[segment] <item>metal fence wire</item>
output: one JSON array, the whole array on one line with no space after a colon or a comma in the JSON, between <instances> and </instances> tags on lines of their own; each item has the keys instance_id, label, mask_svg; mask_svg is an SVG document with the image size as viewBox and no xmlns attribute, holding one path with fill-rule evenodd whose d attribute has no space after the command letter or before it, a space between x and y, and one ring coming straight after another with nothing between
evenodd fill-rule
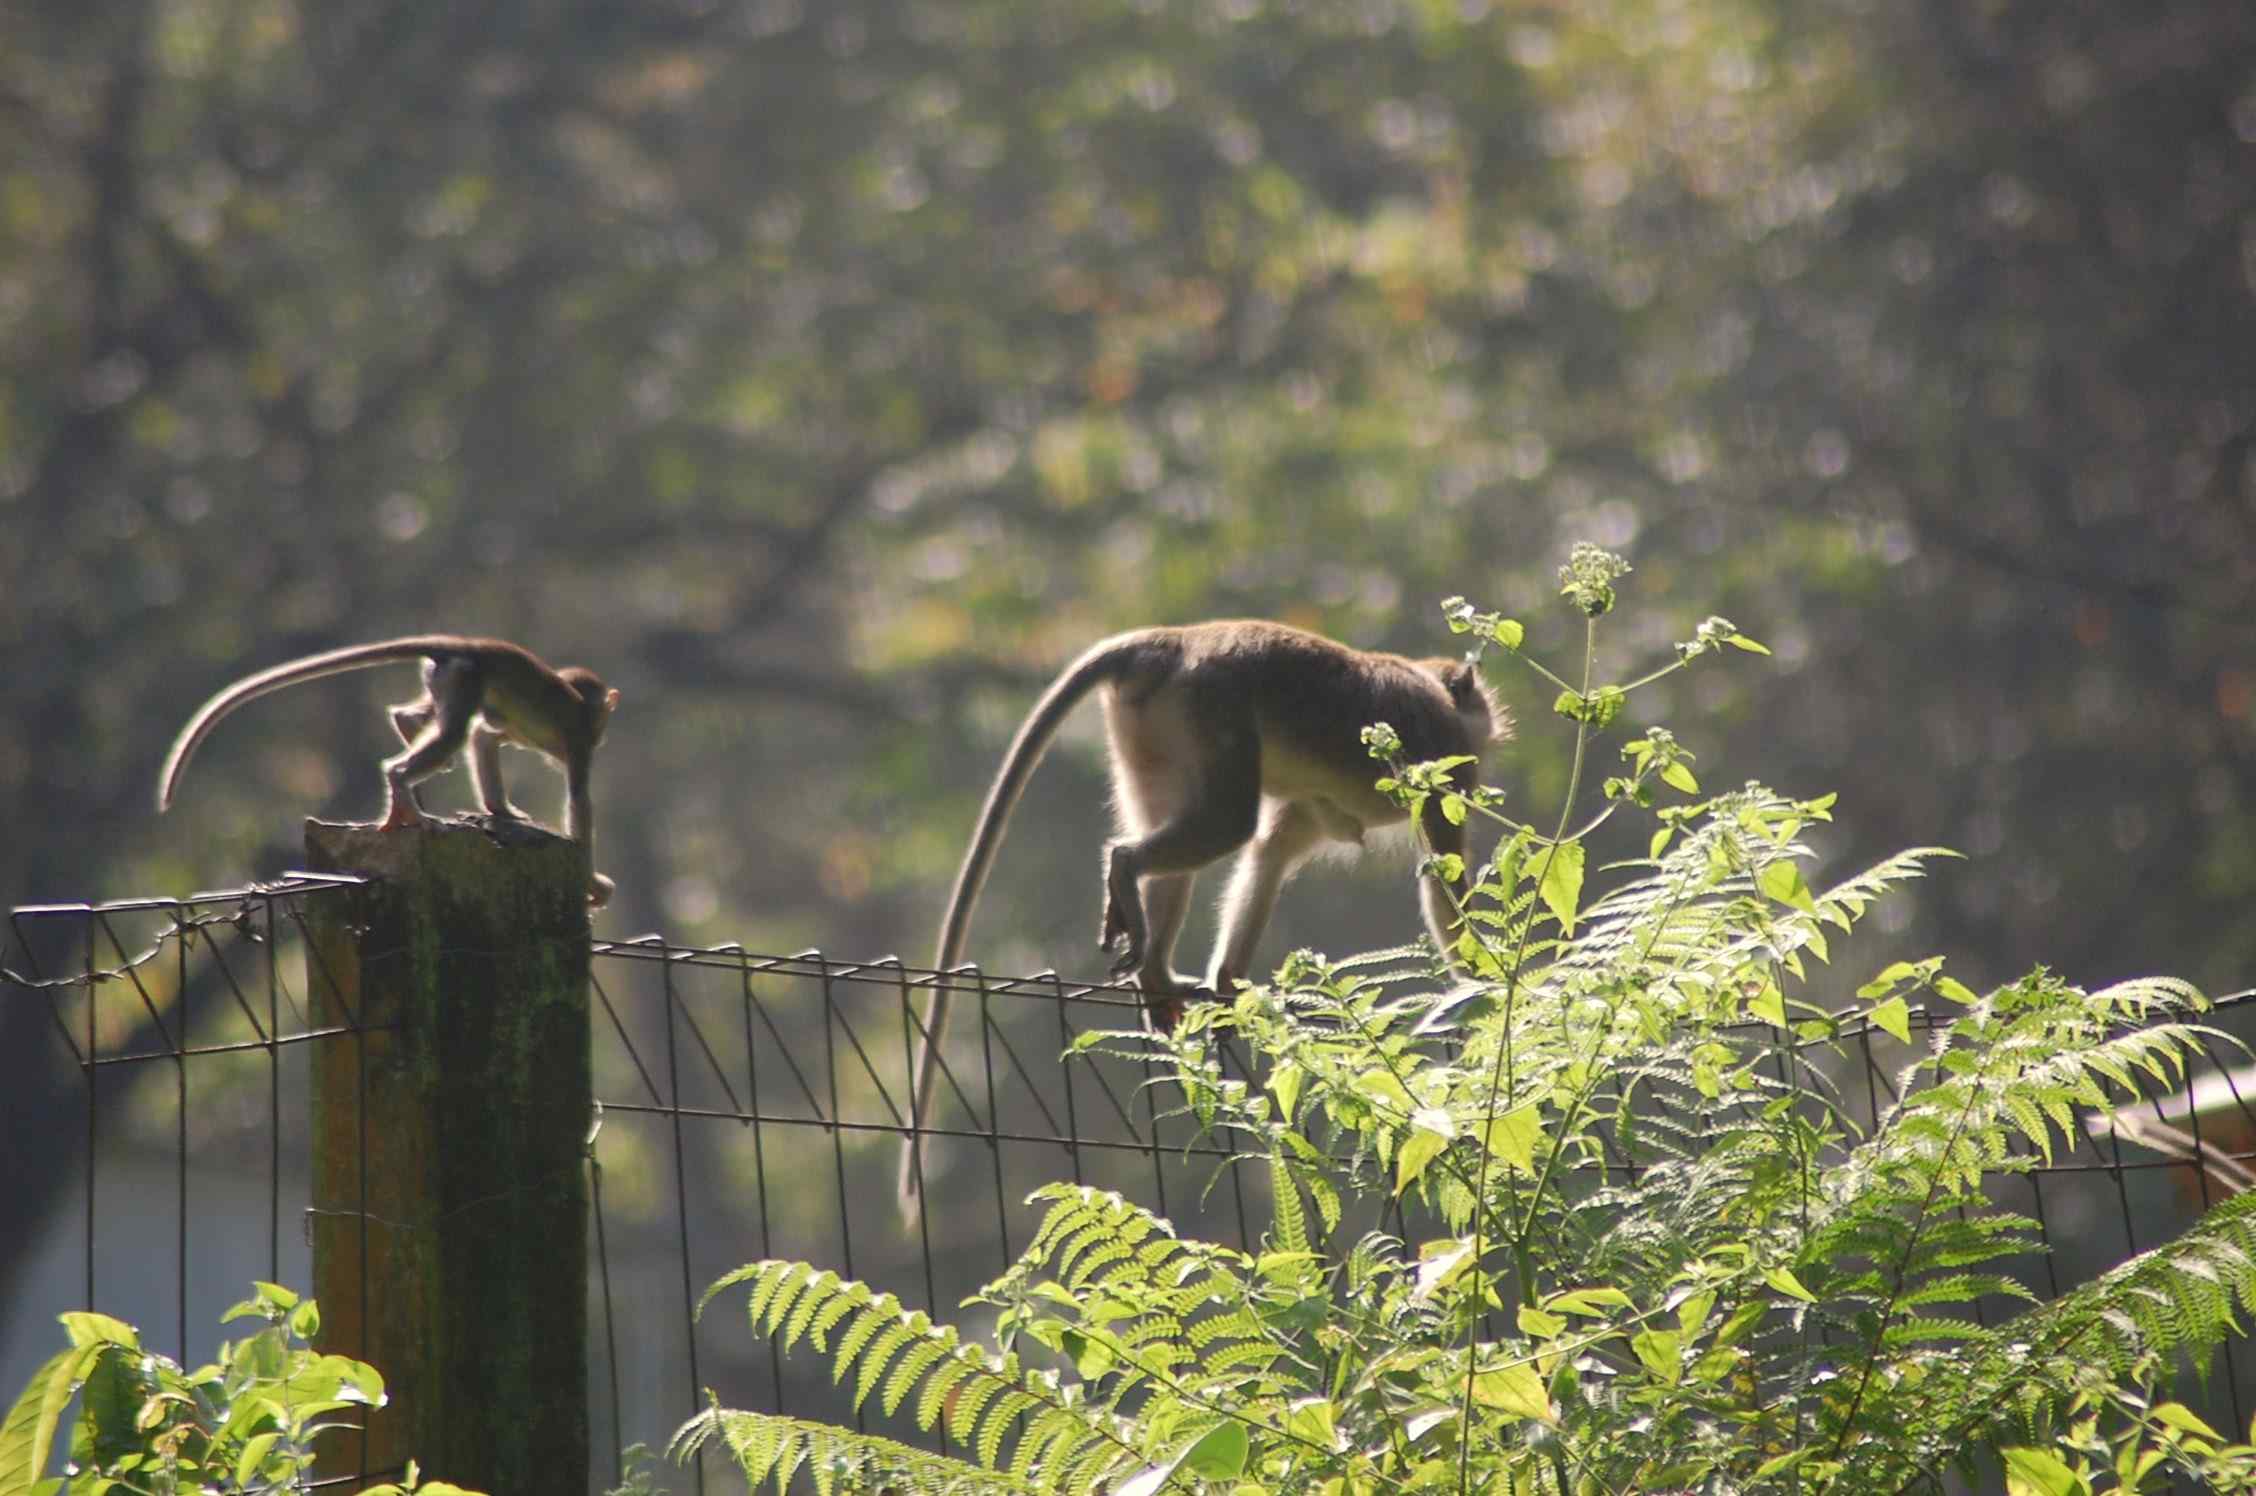
<instances>
[{"instance_id":1,"label":"metal fence wire","mask_svg":"<svg viewBox=\"0 0 2256 1496\"><path fill-rule=\"evenodd\" d=\"M957 1014L924 1140L922 1207L904 1212L895 1192L914 1019L939 976L910 965L681 945L648 936L593 945L589 1403L598 1483L621 1479L629 1445L659 1445L712 1395L722 1403L844 1421L860 1419L818 1355L783 1356L745 1327L741 1294L699 1303L720 1275L760 1257L807 1258L978 1329L986 1321L959 1303L1007 1265L1033 1231L1027 1191L1061 1178L1118 1190L1172 1218L1180 1232L1252 1248L1268 1218L1265 1175L1229 1166L1232 1144L1173 1114L1154 1067L1110 1056L1061 1057L1083 1031L1135 1026L1140 1006L1127 988L956 973ZM147 1344L195 1363L222 1338L217 1316L258 1277L309 1286L311 1219L356 1203L312 1198L307 1100L312 1046L362 1043L357 1015L316 1027L314 994L335 989L307 957L306 911L355 878L295 873L267 884L182 898L26 906L12 911L0 960L0 1034L40 1034L48 1087L0 1102L16 1156L8 1312L0 1321L0 1383L10 1397L59 1341L56 1312L92 1306L141 1326ZM2030 1289L2050 1297L2177 1233L2218 1189L2194 1159L2155 1153L2101 1118L2087 1146L1994 1178L1993 1197L2040 1223L2048 1249L2011 1265ZM1844 1040L1835 1102L1863 1122L1890 1105L1903 1050L1867 1032ZM2237 1341L2192 1400L2247 1428L2256 1364ZM2256 1148L2256 1095L2220 1123L2171 1114L2199 1154ZM661 1471L662 1487L703 1491L718 1469ZM2229 1086L2232 1055L2216 1050L2195 1084ZM1974 1312L1990 1322L2010 1306L1983 1302Z\"/></svg>"}]
</instances>

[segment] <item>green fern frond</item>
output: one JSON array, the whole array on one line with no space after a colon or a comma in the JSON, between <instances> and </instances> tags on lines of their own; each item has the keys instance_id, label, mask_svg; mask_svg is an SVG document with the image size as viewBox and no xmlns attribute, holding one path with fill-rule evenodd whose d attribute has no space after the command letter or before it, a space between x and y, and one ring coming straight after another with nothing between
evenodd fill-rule
<instances>
[{"instance_id":1,"label":"green fern frond","mask_svg":"<svg viewBox=\"0 0 2256 1496\"><path fill-rule=\"evenodd\" d=\"M819 1348L833 1327L844 1324L831 1359L834 1383L854 1375L852 1402L858 1409L875 1393L885 1414L893 1415L914 1395L918 1427L928 1429L945 1416L951 1434L975 1446L983 1464L994 1468L1022 1413L1032 1417L1018 1432L1017 1468L1032 1469L1023 1444L1038 1433L1047 1446L1066 1442L1077 1454L1094 1445L1108 1446L1120 1462L1134 1459L1106 1413L1074 1402L1050 1373L1023 1368L1015 1355L997 1355L961 1338L955 1328L934 1324L923 1311L905 1309L896 1297L801 1263L774 1260L755 1263L729 1274L722 1284L749 1284L748 1318L782 1340L782 1330L797 1326ZM762 1471L775 1469L777 1460L802 1458L807 1448L784 1437L779 1425L747 1425L757 1437L746 1449L769 1458ZM1052 1233L1054 1242L1071 1232Z\"/></svg>"},{"instance_id":2,"label":"green fern frond","mask_svg":"<svg viewBox=\"0 0 2256 1496\"><path fill-rule=\"evenodd\" d=\"M2039 1304L1971 1339L1950 1362L1933 1366L1903 1411L1906 1418L1932 1423L1938 1444L1962 1443L2005 1421L2009 1411L2026 1399L2062 1401L2091 1367L2124 1377L2142 1362L2184 1354L2198 1363L2229 1337L2241 1332L2240 1314L2256 1308L2256 1195L2244 1194L2216 1205L2175 1240L2145 1252L2049 1303Z\"/></svg>"},{"instance_id":3,"label":"green fern frond","mask_svg":"<svg viewBox=\"0 0 2256 1496\"><path fill-rule=\"evenodd\" d=\"M1013 1477L883 1438L782 1415L712 1408L685 1422L672 1438L669 1454L677 1461L686 1461L717 1438L742 1470L752 1490L771 1480L778 1496L787 1491L795 1474L805 1469L819 1493L875 1491L889 1487L926 1496L1030 1496L1044 1489Z\"/></svg>"}]
</instances>

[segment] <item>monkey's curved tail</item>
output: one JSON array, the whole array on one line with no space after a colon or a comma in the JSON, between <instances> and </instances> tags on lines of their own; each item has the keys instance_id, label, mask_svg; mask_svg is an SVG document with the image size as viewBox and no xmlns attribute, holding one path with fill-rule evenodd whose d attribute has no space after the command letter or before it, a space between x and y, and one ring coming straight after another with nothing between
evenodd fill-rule
<instances>
[{"instance_id":1,"label":"monkey's curved tail","mask_svg":"<svg viewBox=\"0 0 2256 1496\"><path fill-rule=\"evenodd\" d=\"M168 810L190 757L223 717L246 702L290 686L328 676L405 660L414 660L452 652L461 642L452 636L412 636L375 643L345 647L289 661L242 678L205 700L176 737L160 771L155 805L160 813Z\"/></svg>"},{"instance_id":2,"label":"monkey's curved tail","mask_svg":"<svg viewBox=\"0 0 2256 1496\"><path fill-rule=\"evenodd\" d=\"M922 1021L912 1068L910 1135L904 1140L899 1183L899 1197L905 1211L919 1193L918 1136L928 1112L952 996L947 974L960 964L972 910L983 887L1015 805L1065 718L1094 689L1117 678L1129 668L1133 650L1154 632L1147 630L1113 637L1091 647L1055 679L1022 722L991 785L956 880L940 934L935 965L940 973Z\"/></svg>"}]
</instances>

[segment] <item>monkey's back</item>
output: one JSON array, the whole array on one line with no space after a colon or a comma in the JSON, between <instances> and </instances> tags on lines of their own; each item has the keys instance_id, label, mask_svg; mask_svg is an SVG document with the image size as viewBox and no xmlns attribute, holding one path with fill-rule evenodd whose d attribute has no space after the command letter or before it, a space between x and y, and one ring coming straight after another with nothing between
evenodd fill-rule
<instances>
[{"instance_id":1,"label":"monkey's back","mask_svg":"<svg viewBox=\"0 0 2256 1496\"><path fill-rule=\"evenodd\" d=\"M1261 742L1265 794L1348 797L1362 820L1372 824L1394 818L1392 807L1369 786L1384 772L1360 741L1363 727L1383 720L1397 732L1411 761L1479 752L1479 748L1444 684L1427 668L1399 654L1355 649L1308 630L1266 620L1230 620L1146 632L1135 639L1140 666L1124 675L1119 687L1133 699L1138 679L1163 679L1171 672L1194 718L1219 729L1249 720Z\"/></svg>"}]
</instances>

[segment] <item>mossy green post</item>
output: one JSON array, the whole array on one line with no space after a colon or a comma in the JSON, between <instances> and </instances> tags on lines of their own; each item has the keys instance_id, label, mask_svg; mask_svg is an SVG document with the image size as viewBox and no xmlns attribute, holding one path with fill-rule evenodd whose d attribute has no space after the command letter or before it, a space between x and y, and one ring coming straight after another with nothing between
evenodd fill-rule
<instances>
[{"instance_id":1,"label":"mossy green post","mask_svg":"<svg viewBox=\"0 0 2256 1496\"><path fill-rule=\"evenodd\" d=\"M310 902L308 981L319 1025L361 1029L362 1037L318 1041L314 1063L313 1278L323 1317L321 1348L370 1361L384 1376L391 1405L370 1417L365 1451L347 1434L324 1473L386 1470L414 1457L425 1474L499 1496L588 1491L585 1138L590 1117L588 857L583 846L519 827L504 841L473 825L438 821L397 831L308 821L305 843L309 869L372 876L381 882Z\"/></svg>"}]
</instances>

